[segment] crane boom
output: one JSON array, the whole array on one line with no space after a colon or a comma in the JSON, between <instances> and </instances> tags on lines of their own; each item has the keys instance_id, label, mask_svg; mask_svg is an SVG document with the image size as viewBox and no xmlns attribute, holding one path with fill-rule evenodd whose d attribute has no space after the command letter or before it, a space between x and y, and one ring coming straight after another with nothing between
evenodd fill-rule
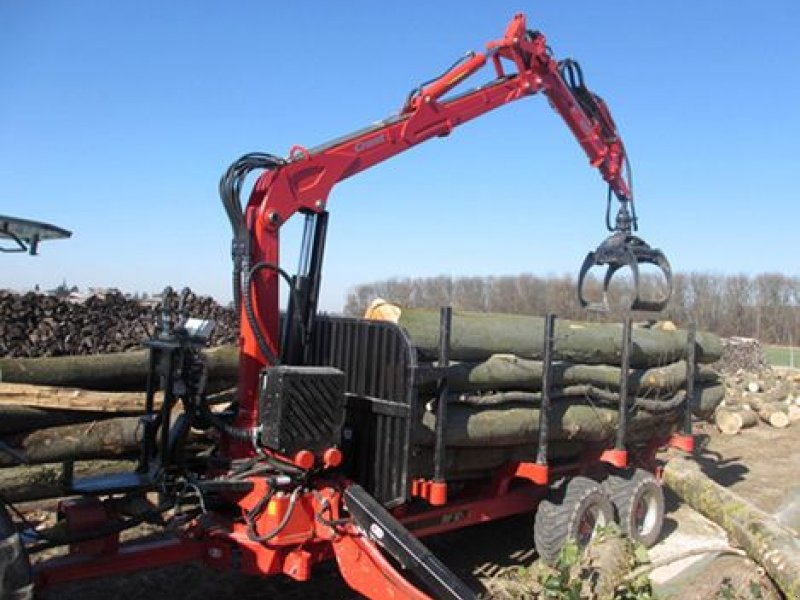
<instances>
[{"instance_id":1,"label":"crane boom","mask_svg":"<svg viewBox=\"0 0 800 600\"><path fill-rule=\"evenodd\" d=\"M412 91L399 113L369 127L311 149L295 145L286 160L270 155L247 155L230 167L220 186L230 214L238 212L238 191L245 175L256 168L265 170L255 183L238 227L234 222L235 298L241 293L242 354L239 385L240 394L238 426L246 430L257 425L256 391L258 375L263 367L280 362L281 348L292 344L287 335L281 344L278 289L280 275L289 281L293 291L287 327L292 328L296 322L310 327L316 307L326 217L321 225L324 234L314 236L314 256L304 262L315 266L312 272L300 273L292 280L279 266L279 230L297 212L312 215L325 215L330 193L336 184L432 138L447 136L457 127L509 103L542 92L563 120L621 205L614 235L586 258L579 285L579 298L584 305L583 280L591 266L608 263L610 275L624 265L633 268L637 289L635 308L657 309L655 303L643 303L638 299L638 262L648 262L662 267L669 279L669 266L662 254L631 234L636 229L635 214L631 217L626 207L633 199L625 168L625 150L605 103L585 87L579 65L570 59L559 63L551 54L544 35L527 29L525 17L521 13L514 16L501 39L488 43L486 53L471 52L440 76ZM494 65L495 79L461 94L445 98L446 94L484 67L488 61Z\"/></svg>"}]
</instances>

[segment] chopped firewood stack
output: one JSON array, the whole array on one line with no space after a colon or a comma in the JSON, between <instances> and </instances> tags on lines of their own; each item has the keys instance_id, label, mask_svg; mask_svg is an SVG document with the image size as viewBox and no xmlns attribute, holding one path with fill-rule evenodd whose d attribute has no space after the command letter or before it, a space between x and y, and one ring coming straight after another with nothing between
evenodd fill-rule
<instances>
[{"instance_id":1,"label":"chopped firewood stack","mask_svg":"<svg viewBox=\"0 0 800 600\"><path fill-rule=\"evenodd\" d=\"M0 358L98 354L122 352L140 348L142 340L152 335L155 316L161 309L157 298L145 301L128 298L117 292L93 295L81 301L34 293L19 294L0 290ZM216 325L211 341L212 345L236 343L238 335L238 327L233 309L220 306L213 298L190 294L185 307L193 316L215 319Z\"/></svg>"},{"instance_id":2,"label":"chopped firewood stack","mask_svg":"<svg viewBox=\"0 0 800 600\"><path fill-rule=\"evenodd\" d=\"M762 424L777 428L785 428L800 420L800 372L788 368L770 367L747 371L741 369L730 374L726 378L725 399L714 415L714 421L720 431L726 434L735 434L744 429Z\"/></svg>"}]
</instances>

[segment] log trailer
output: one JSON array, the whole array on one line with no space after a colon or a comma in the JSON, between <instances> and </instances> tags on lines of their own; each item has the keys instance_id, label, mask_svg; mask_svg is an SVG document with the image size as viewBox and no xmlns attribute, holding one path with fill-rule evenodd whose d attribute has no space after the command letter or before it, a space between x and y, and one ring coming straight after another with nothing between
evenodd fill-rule
<instances>
[{"instance_id":1,"label":"log trailer","mask_svg":"<svg viewBox=\"0 0 800 600\"><path fill-rule=\"evenodd\" d=\"M619 268L630 267L636 287L632 310L661 310L668 300L639 298L638 265L644 262L660 268L671 287L670 266L663 254L639 239L626 152L604 101L586 87L578 62L555 59L542 33L528 29L523 14L514 16L501 39L489 43L485 52L467 54L443 74L411 90L399 113L377 124L310 150L296 145L285 158L259 153L242 156L221 177L220 193L233 229L233 297L242 317L238 401L224 412L214 412L205 400L206 373L201 353L212 323L169 310L169 296L156 335L145 343L151 354L139 468L134 472L76 480L65 465L65 485L72 498L60 502L60 525L50 533L28 530L21 538L3 513L2 598L19 598L67 582L192 561L264 576L283 574L302 582L311 578L314 565L335 559L346 584L368 598L473 598L476 594L423 546L421 537L537 510L534 537L539 554L552 561L568 538L587 543L596 524L619 518L624 530L641 541L653 543L661 528L663 497L656 475L656 450L670 443L691 451L690 409L678 429L643 444L629 445L625 431L626 387L621 390L619 427L613 445L590 445L577 457L564 462L548 455L548 384L544 385L536 460L509 462L484 478L461 480L448 477L446 424L451 313L442 309L439 356L420 358L403 329L393 323L317 315L330 192L336 183L508 103L543 92L609 186L608 203L620 203L614 224L605 216L611 236L585 258L578 287L581 305L604 304L609 281ZM291 277L279 264L279 232L297 212L306 217L299 272ZM435 447L421 454L415 433L427 397L420 396L421 385L437 381ZM120 532L144 522L166 525L176 535L154 541L120 544ZM587 272L595 265L608 266L600 301L589 300L583 290ZM213 451L194 454L186 447L191 430L211 431L218 441ZM458 95L447 94L490 62L495 71L493 80ZM28 554L58 545L68 545L68 554L28 568ZM548 316L544 350L547 381L552 369L553 316ZM244 208L239 199L246 176L261 170ZM279 286L283 279L290 289L287 311L279 312ZM630 319L624 329L623 373L627 373ZM160 408L153 402L158 389L164 394Z\"/></svg>"}]
</instances>

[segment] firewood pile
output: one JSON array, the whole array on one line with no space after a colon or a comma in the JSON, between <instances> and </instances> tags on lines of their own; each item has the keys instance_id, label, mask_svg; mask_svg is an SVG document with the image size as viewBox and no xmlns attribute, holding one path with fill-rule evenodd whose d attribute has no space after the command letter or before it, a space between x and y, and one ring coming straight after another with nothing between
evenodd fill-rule
<instances>
[{"instance_id":1,"label":"firewood pile","mask_svg":"<svg viewBox=\"0 0 800 600\"><path fill-rule=\"evenodd\" d=\"M740 371L745 371L753 373L758 373L769 368L763 349L759 341L753 338L743 337L722 338L723 353L721 358L713 367L725 374L734 374Z\"/></svg>"},{"instance_id":2,"label":"firewood pile","mask_svg":"<svg viewBox=\"0 0 800 600\"><path fill-rule=\"evenodd\" d=\"M151 335L157 315L161 309L160 302L146 302L128 298L118 292L92 296L81 302L76 302L49 295L30 292L23 295L0 290L0 357L37 357L96 354L122 352L139 348L142 341ZM222 307L212 298L190 294L185 307L191 316L215 319L216 325L211 341L212 345L235 343L238 335L237 321L232 309Z\"/></svg>"},{"instance_id":3,"label":"firewood pile","mask_svg":"<svg viewBox=\"0 0 800 600\"><path fill-rule=\"evenodd\" d=\"M722 433L735 434L744 429L762 424L777 428L784 428L800 420L800 372L791 369L773 368L754 370L739 370L726 376L725 380L726 392L724 400L714 414L714 421Z\"/></svg>"}]
</instances>

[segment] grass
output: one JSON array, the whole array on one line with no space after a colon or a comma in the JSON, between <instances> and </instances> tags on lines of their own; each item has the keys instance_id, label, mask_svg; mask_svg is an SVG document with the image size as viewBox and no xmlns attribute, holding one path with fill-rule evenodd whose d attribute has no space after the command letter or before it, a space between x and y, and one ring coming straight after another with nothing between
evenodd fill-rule
<instances>
[{"instance_id":1,"label":"grass","mask_svg":"<svg viewBox=\"0 0 800 600\"><path fill-rule=\"evenodd\" d=\"M800 347L772 345L767 345L763 348L768 363L773 366L793 366L800 369Z\"/></svg>"}]
</instances>

